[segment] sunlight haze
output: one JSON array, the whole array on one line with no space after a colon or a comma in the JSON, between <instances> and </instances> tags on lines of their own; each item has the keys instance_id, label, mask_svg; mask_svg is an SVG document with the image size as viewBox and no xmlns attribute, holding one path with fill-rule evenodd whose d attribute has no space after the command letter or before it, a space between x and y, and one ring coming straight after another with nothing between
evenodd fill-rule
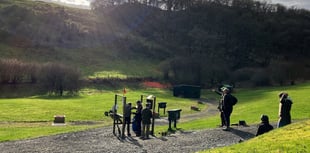
<instances>
[{"instance_id":1,"label":"sunlight haze","mask_svg":"<svg viewBox=\"0 0 310 153\"><path fill-rule=\"evenodd\" d=\"M273 3L278 3L288 7L292 7L303 8L310 10L310 0L262 0L260 1L265 1ZM92 0L47 0L45 1L57 2L69 4L76 5L80 5L89 7Z\"/></svg>"},{"instance_id":2,"label":"sunlight haze","mask_svg":"<svg viewBox=\"0 0 310 153\"><path fill-rule=\"evenodd\" d=\"M273 3L278 3L288 7L292 7L303 8L310 10L310 0L262 0L260 1L265 1ZM45 1L56 2L60 3L64 3L73 5L77 5L89 7L92 0L42 0Z\"/></svg>"},{"instance_id":3,"label":"sunlight haze","mask_svg":"<svg viewBox=\"0 0 310 153\"><path fill-rule=\"evenodd\" d=\"M43 1L47 1L60 3L64 3L74 5L91 6L90 5L90 1L92 0L41 0Z\"/></svg>"}]
</instances>

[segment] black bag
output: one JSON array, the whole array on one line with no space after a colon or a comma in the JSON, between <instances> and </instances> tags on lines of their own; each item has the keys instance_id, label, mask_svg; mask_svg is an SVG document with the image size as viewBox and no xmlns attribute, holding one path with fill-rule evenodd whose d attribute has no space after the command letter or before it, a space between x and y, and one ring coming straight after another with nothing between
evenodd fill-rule
<instances>
[{"instance_id":1,"label":"black bag","mask_svg":"<svg viewBox=\"0 0 310 153\"><path fill-rule=\"evenodd\" d=\"M232 105L233 105L237 104L238 100L235 96L231 95L231 101Z\"/></svg>"}]
</instances>

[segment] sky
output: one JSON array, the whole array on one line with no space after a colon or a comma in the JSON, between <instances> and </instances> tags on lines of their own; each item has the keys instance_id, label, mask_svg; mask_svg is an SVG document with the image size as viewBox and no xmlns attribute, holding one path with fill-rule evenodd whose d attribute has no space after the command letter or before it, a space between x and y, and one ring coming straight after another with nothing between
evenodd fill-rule
<instances>
[{"instance_id":1,"label":"sky","mask_svg":"<svg viewBox=\"0 0 310 153\"><path fill-rule=\"evenodd\" d=\"M304 8L310 10L310 0L263 0L261 1L265 1L273 3L279 3L285 5L283 6L291 7L293 6L299 8ZM44 1L49 1L65 3L70 4L76 5L80 5L89 7L90 1L92 0L46 0Z\"/></svg>"},{"instance_id":2,"label":"sky","mask_svg":"<svg viewBox=\"0 0 310 153\"><path fill-rule=\"evenodd\" d=\"M272 0L272 3L279 3L285 5L283 6L291 7L293 6L299 8L304 8L310 10L310 0Z\"/></svg>"},{"instance_id":3,"label":"sky","mask_svg":"<svg viewBox=\"0 0 310 153\"><path fill-rule=\"evenodd\" d=\"M60 2L69 4L78 5L82 5L89 6L90 4L90 0L50 0L48 1Z\"/></svg>"}]
</instances>

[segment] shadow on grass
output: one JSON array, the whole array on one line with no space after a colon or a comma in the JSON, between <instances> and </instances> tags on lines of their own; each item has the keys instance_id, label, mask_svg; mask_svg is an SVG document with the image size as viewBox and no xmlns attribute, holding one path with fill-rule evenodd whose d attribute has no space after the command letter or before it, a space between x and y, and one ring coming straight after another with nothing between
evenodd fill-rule
<instances>
[{"instance_id":1,"label":"shadow on grass","mask_svg":"<svg viewBox=\"0 0 310 153\"><path fill-rule=\"evenodd\" d=\"M79 95L65 95L61 96L55 95L39 95L32 98L35 99L40 99L55 100L60 100L75 99L80 99L83 97Z\"/></svg>"},{"instance_id":2,"label":"shadow on grass","mask_svg":"<svg viewBox=\"0 0 310 153\"><path fill-rule=\"evenodd\" d=\"M56 100L63 99L77 99L82 97L77 94L78 93L69 93L65 91L64 90L63 96L61 96L54 94L48 94L48 91L40 86L41 85L35 84L26 83L24 84L0 84L0 98L10 99L19 98L25 98L30 97L34 99L58 99Z\"/></svg>"},{"instance_id":3,"label":"shadow on grass","mask_svg":"<svg viewBox=\"0 0 310 153\"><path fill-rule=\"evenodd\" d=\"M240 137L245 140L250 139L256 136L254 134L249 132L243 131L237 129L231 128L231 130L230 131L234 134Z\"/></svg>"}]
</instances>

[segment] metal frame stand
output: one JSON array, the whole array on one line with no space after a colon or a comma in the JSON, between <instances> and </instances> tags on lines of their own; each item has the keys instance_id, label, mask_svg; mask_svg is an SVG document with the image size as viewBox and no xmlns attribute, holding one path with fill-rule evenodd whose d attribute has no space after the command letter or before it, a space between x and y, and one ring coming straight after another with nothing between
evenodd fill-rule
<instances>
[{"instance_id":1,"label":"metal frame stand","mask_svg":"<svg viewBox=\"0 0 310 153\"><path fill-rule=\"evenodd\" d=\"M125 123L124 119L126 103L126 97L121 95L115 94L115 100L114 105L112 110L113 120L113 134L116 135L115 130L117 126L119 134L122 137L120 138L125 138ZM123 105L122 110L123 108L123 113L122 115L117 113L117 111L116 107L118 102L118 97L121 97L122 99L122 103ZM120 129L119 124L122 124L122 129Z\"/></svg>"}]
</instances>

